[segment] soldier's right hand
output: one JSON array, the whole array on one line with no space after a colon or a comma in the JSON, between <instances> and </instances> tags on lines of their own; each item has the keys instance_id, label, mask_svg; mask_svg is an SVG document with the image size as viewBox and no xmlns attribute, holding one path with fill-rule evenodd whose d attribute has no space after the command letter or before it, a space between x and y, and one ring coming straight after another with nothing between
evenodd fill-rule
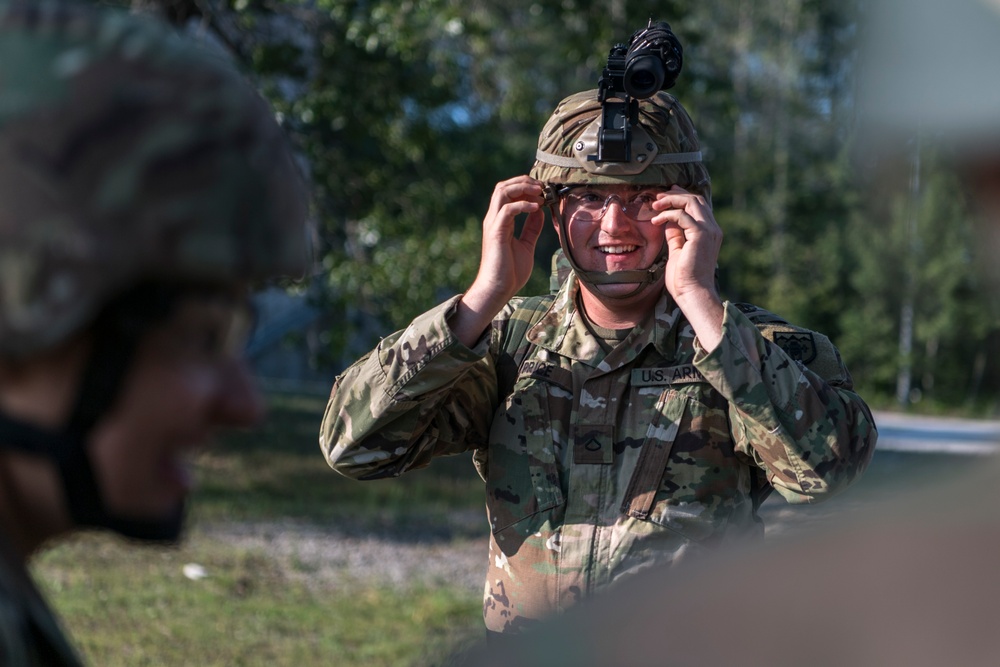
<instances>
[{"instance_id":1,"label":"soldier's right hand","mask_svg":"<svg viewBox=\"0 0 1000 667\"><path fill-rule=\"evenodd\" d=\"M465 338L462 333L478 337L504 305L527 283L533 268L535 247L544 224L542 183L527 176L519 176L496 184L483 225L482 254L478 274L472 285L462 297L461 303L464 307L449 322L461 340ZM519 236L515 234L516 218L522 214L527 214Z\"/></svg>"}]
</instances>

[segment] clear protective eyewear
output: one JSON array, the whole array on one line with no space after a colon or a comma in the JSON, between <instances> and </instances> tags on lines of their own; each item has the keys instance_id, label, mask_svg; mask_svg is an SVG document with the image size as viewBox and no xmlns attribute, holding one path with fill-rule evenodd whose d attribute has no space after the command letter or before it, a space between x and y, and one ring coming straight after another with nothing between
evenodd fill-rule
<instances>
[{"instance_id":1,"label":"clear protective eyewear","mask_svg":"<svg viewBox=\"0 0 1000 667\"><path fill-rule=\"evenodd\" d=\"M643 222L650 221L658 212L651 207L656 198L657 192L652 190L641 190L620 195L615 193L608 194L586 188L587 186L566 186L556 191L565 202L567 218L585 221L597 221L603 219L611 204L612 200L616 200L621 211L631 220Z\"/></svg>"}]
</instances>

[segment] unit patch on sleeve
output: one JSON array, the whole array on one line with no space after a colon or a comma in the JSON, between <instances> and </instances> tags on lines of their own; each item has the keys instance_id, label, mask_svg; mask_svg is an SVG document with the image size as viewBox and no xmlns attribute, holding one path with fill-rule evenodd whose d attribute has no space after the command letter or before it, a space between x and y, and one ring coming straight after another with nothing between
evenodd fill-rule
<instances>
[{"instance_id":1,"label":"unit patch on sleeve","mask_svg":"<svg viewBox=\"0 0 1000 667\"><path fill-rule=\"evenodd\" d=\"M774 332L774 343L781 347L793 360L808 364L816 359L817 355L817 347L814 336L811 332Z\"/></svg>"}]
</instances>

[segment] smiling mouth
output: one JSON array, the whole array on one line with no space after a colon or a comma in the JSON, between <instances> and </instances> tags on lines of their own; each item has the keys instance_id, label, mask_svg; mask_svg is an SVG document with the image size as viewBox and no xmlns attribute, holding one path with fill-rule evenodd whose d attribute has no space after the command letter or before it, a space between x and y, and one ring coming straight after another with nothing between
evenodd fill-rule
<instances>
[{"instance_id":1,"label":"smiling mouth","mask_svg":"<svg viewBox=\"0 0 1000 667\"><path fill-rule=\"evenodd\" d=\"M611 246L599 246L598 249L602 253L610 255L617 255L626 254L634 251L639 247L635 245L615 245Z\"/></svg>"}]
</instances>

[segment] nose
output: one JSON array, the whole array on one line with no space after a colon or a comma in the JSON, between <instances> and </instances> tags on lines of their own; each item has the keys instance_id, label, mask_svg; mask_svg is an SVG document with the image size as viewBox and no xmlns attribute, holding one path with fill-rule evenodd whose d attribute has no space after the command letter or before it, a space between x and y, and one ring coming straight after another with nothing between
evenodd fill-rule
<instances>
[{"instance_id":1,"label":"nose","mask_svg":"<svg viewBox=\"0 0 1000 667\"><path fill-rule=\"evenodd\" d=\"M615 195L611 195L607 200L604 213L601 218L601 227L603 231L610 232L626 227L630 224L630 220L624 210L624 206L620 199Z\"/></svg>"},{"instance_id":2,"label":"nose","mask_svg":"<svg viewBox=\"0 0 1000 667\"><path fill-rule=\"evenodd\" d=\"M219 392L216 398L215 420L218 424L231 427L249 427L259 424L264 418L266 411L264 399L245 361L235 358L226 361L218 370L223 376L218 384Z\"/></svg>"}]
</instances>

